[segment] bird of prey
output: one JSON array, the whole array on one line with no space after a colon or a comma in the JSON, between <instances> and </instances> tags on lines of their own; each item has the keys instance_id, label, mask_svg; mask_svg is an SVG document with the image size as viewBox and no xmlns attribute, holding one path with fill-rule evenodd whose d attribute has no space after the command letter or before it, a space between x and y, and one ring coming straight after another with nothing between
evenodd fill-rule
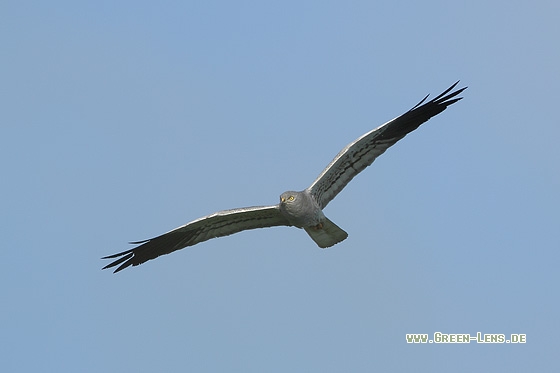
<instances>
[{"instance_id":1,"label":"bird of prey","mask_svg":"<svg viewBox=\"0 0 560 373\"><path fill-rule=\"evenodd\" d=\"M454 91L458 81L440 95L426 102L428 95L410 110L360 137L342 149L311 185L303 191L288 191L281 194L279 204L275 205L244 208L220 211L193 221L154 238L130 243L140 245L132 249L101 258L115 260L102 269L118 266L113 273L118 272L130 266L135 266L160 256L216 237L220 237L251 229L278 226L293 226L304 229L311 238L321 248L326 248L345 240L348 234L324 215L323 210L327 205L351 180L391 146L434 116L442 112L449 106L462 99L459 95L466 87Z\"/></svg>"}]
</instances>

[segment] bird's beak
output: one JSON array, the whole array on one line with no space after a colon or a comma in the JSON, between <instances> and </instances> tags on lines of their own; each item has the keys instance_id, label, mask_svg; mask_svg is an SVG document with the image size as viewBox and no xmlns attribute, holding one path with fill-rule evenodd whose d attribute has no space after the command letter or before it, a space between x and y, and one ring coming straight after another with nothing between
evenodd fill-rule
<instances>
[{"instance_id":1,"label":"bird's beak","mask_svg":"<svg viewBox=\"0 0 560 373\"><path fill-rule=\"evenodd\" d=\"M281 197L281 203L284 203L285 202L285 198L283 197Z\"/></svg>"}]
</instances>

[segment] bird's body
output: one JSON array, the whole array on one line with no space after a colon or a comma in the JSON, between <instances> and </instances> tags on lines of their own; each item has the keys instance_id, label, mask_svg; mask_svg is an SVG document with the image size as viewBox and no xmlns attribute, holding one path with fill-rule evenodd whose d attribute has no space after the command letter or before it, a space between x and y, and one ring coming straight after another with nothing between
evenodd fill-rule
<instances>
[{"instance_id":1,"label":"bird's body","mask_svg":"<svg viewBox=\"0 0 560 373\"><path fill-rule=\"evenodd\" d=\"M279 208L281 213L291 225L300 228L304 228L317 225L324 221L325 217L320 207L312 195L306 190L300 192L290 191L284 192L280 197L280 201Z\"/></svg>"},{"instance_id":2,"label":"bird's body","mask_svg":"<svg viewBox=\"0 0 560 373\"><path fill-rule=\"evenodd\" d=\"M119 265L115 273L131 265L135 266L162 255L217 237L225 236L245 230L277 226L293 226L304 229L320 248L329 247L346 239L348 234L325 216L323 210L332 199L360 172L368 166L388 148L432 117L440 113L461 98L456 98L466 87L452 92L458 82L438 96L424 104L427 96L418 104L404 114L365 134L344 148L307 189L299 192L288 191L281 194L279 205L253 207L221 211L198 219L152 239L131 243L140 245L124 252L105 257L102 259L117 259L102 269L110 268Z\"/></svg>"},{"instance_id":3,"label":"bird's body","mask_svg":"<svg viewBox=\"0 0 560 373\"><path fill-rule=\"evenodd\" d=\"M287 220L292 225L299 228L303 228L316 243L320 248L326 248L338 243L347 238L348 234L327 218L326 217L314 196L309 189L299 192L287 191L280 196L280 201L279 208L281 213Z\"/></svg>"}]
</instances>

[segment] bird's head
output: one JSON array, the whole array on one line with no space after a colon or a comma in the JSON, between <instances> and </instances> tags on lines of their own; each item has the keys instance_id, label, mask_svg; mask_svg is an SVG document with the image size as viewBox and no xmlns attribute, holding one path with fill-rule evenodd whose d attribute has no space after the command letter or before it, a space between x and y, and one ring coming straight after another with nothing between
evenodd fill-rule
<instances>
[{"instance_id":1,"label":"bird's head","mask_svg":"<svg viewBox=\"0 0 560 373\"><path fill-rule=\"evenodd\" d=\"M300 192L288 191L281 194L279 208L281 212L288 220L290 224L299 227L303 227L304 223L305 207L306 207L304 195Z\"/></svg>"},{"instance_id":2,"label":"bird's head","mask_svg":"<svg viewBox=\"0 0 560 373\"><path fill-rule=\"evenodd\" d=\"M298 194L298 192L291 191L287 191L287 192L282 193L280 197L280 204L282 205L286 205L291 204L295 201L296 201Z\"/></svg>"}]
</instances>

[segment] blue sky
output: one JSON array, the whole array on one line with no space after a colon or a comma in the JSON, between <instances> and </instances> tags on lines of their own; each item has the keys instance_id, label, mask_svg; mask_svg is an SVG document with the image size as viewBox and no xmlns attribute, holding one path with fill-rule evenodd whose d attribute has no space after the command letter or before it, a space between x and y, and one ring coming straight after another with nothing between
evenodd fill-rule
<instances>
[{"instance_id":1,"label":"blue sky","mask_svg":"<svg viewBox=\"0 0 560 373\"><path fill-rule=\"evenodd\" d=\"M0 7L0 40L3 52L0 73L0 165L2 172L0 222L2 237L1 371L151 372L156 371L324 372L417 371L556 371L559 332L560 158L558 114L560 6L556 1L519 2L287 1L51 2L3 1ZM223 209L276 203L282 191L305 189L342 147L362 134L409 109L428 93L437 95L458 79L468 87L463 99L394 146L354 180L325 210L326 215L350 234L348 240L322 251L302 231L292 228L263 229L212 240L113 275L99 258L129 248L127 242L155 236L199 217ZM406 344L406 333L526 333L527 344Z\"/></svg>"}]
</instances>

